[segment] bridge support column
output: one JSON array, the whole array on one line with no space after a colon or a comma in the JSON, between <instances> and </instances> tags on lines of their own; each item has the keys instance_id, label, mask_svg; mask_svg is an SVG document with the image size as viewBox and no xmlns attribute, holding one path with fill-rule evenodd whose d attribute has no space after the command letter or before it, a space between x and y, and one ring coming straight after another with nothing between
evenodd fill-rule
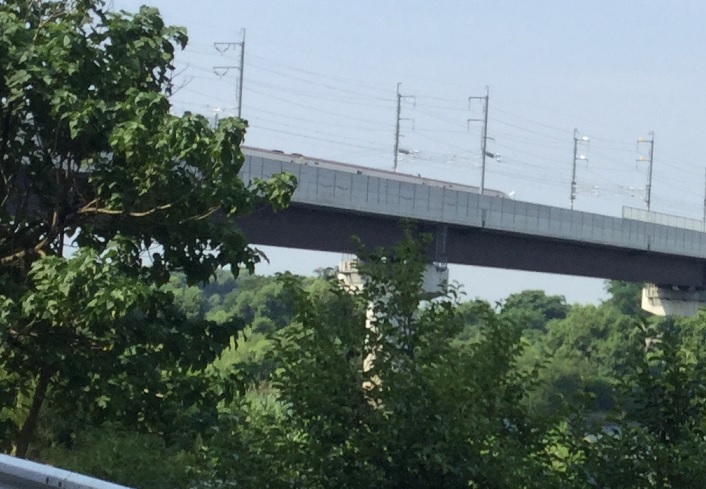
<instances>
[{"instance_id":1,"label":"bridge support column","mask_svg":"<svg viewBox=\"0 0 706 489\"><path fill-rule=\"evenodd\" d=\"M443 291L439 285L448 283L448 269L445 264L434 263L426 266L422 279L422 287L423 296L429 299L439 296ZM366 321L365 325L368 332L364 349L367 353L363 360L363 371L367 372L373 369L375 360L379 351L369 345L376 342L369 340L379 335L375 323L376 311L369 301L366 313ZM351 293L356 293L365 287L365 281L358 271L357 260L342 260L339 265L338 279L351 289ZM376 385L380 385L381 380L376 376L362 386L368 391ZM397 324L393 321L393 326L397 328ZM370 402L377 403L376 399Z\"/></svg>"},{"instance_id":2,"label":"bridge support column","mask_svg":"<svg viewBox=\"0 0 706 489\"><path fill-rule=\"evenodd\" d=\"M699 289L692 287L665 286L652 284L647 284L643 287L642 296L642 309L658 316L691 316L696 314L700 308L706 306L706 290Z\"/></svg>"}]
</instances>

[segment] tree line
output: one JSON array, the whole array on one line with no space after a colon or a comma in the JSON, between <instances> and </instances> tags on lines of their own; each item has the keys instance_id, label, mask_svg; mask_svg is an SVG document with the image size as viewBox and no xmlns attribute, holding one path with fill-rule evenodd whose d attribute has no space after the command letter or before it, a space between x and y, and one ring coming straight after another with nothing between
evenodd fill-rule
<instances>
[{"instance_id":1,"label":"tree line","mask_svg":"<svg viewBox=\"0 0 706 489\"><path fill-rule=\"evenodd\" d=\"M162 479L165 487L329 487L335 484L354 487L441 487L630 487L696 487L702 483L704 399L702 344L706 317L671 320L644 317L638 308L640 284L605 282L610 297L599 305L567 304L563 297L532 289L511 295L497 305L469 299L453 283L440 298L429 300L420 293L424 236L410 237L396 248L372 252L360 266L367 287L356 294L340 283L331 270L319 270L316 277L241 275L236 281L230 271L218 271L216 279L203 287L187 285L184 276L174 275L165 288L189 317L227 323L235 318L247 322L242 337L213 362L211 375L237 371L241 393L218 405L217 416L208 427L175 437L127 430L114 422L88 428L75 424L62 440L51 422L46 425L37 452L51 462L144 487L163 487L149 477ZM161 472L134 470L141 456L160 459ZM375 311L375 335L364 325L370 307ZM363 359L375 351L374 369L366 371ZM131 452L135 466L113 456Z\"/></svg>"}]
</instances>

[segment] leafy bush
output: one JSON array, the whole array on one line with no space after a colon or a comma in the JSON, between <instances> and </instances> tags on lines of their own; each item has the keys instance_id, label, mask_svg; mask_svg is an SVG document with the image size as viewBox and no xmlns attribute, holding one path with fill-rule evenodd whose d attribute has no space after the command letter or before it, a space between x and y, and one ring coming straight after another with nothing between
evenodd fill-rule
<instances>
[{"instance_id":1,"label":"leafy bush","mask_svg":"<svg viewBox=\"0 0 706 489\"><path fill-rule=\"evenodd\" d=\"M41 455L44 463L140 489L185 489L193 485L196 474L194 470L198 465L196 443L191 450L168 446L162 438L156 435L121 432L109 427L98 429L92 429L79 434L70 448L57 446L43 451Z\"/></svg>"}]
</instances>

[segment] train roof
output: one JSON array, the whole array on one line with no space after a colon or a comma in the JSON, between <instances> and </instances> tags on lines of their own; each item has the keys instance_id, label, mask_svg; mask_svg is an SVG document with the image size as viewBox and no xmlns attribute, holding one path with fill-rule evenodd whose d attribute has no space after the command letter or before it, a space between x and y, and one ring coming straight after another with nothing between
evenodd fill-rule
<instances>
[{"instance_id":1,"label":"train roof","mask_svg":"<svg viewBox=\"0 0 706 489\"><path fill-rule=\"evenodd\" d=\"M385 178L405 182L452 189L467 192L480 193L479 187L461 184L397 172L381 169L357 165L330 160L310 157L297 153L287 153L277 150L270 150L245 146L241 148L246 155L264 157L276 160L321 167L341 171ZM509 197L504 192L486 188L483 194L498 197Z\"/></svg>"}]
</instances>

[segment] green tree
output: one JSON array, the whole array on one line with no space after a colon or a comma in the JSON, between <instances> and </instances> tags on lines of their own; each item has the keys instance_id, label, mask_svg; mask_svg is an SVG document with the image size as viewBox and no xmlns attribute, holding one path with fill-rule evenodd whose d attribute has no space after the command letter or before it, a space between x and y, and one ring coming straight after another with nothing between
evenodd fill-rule
<instances>
[{"instance_id":1,"label":"green tree","mask_svg":"<svg viewBox=\"0 0 706 489\"><path fill-rule=\"evenodd\" d=\"M617 363L621 357L620 353L626 334L634 328L636 323L635 319L624 315L610 307L589 305L573 307L565 319L550 322L548 326L547 341L551 349L556 352L557 356L585 361L596 374L605 375L612 374Z\"/></svg>"},{"instance_id":2,"label":"green tree","mask_svg":"<svg viewBox=\"0 0 706 489\"><path fill-rule=\"evenodd\" d=\"M623 314L635 318L646 318L649 316L647 312L641 309L642 291L643 284L639 283L629 282L614 280L609 280L605 282L605 290L610 294L610 298L603 303L614 307Z\"/></svg>"},{"instance_id":3,"label":"green tree","mask_svg":"<svg viewBox=\"0 0 706 489\"><path fill-rule=\"evenodd\" d=\"M174 295L175 302L189 319L201 319L204 314L204 302L202 290L196 286L190 286L186 284L184 275L179 274L172 274L168 283L163 286L163 290L170 292Z\"/></svg>"},{"instance_id":4,"label":"green tree","mask_svg":"<svg viewBox=\"0 0 706 489\"><path fill-rule=\"evenodd\" d=\"M554 395L571 396L581 395L585 389L597 396L592 407L594 411L604 411L611 408L614 400L612 383L614 379L623 374L619 361L624 347L626 335L635 327L635 320L620 313L613 307L588 305L574 305L564 319L550 321L547 326L547 333L543 339L544 348L551 353L551 359L542 374L545 384L545 390L541 392L541 399L534 399L538 406L548 403L548 407L554 405Z\"/></svg>"},{"instance_id":5,"label":"green tree","mask_svg":"<svg viewBox=\"0 0 706 489\"><path fill-rule=\"evenodd\" d=\"M616 405L616 413L610 425L603 426L587 437L580 433L573 445L576 455L572 470L596 487L619 487L664 488L703 487L706 483L706 473L703 469L706 450L706 385L703 381L706 367L702 344L696 345L690 341L691 331L682 328L670 318L654 325L644 324L633 330L625 343L621 358L624 374L616 385L623 402Z\"/></svg>"},{"instance_id":6,"label":"green tree","mask_svg":"<svg viewBox=\"0 0 706 489\"><path fill-rule=\"evenodd\" d=\"M211 453L215 478L232 481L240 487L458 487L551 487L550 462L542 442L544 429L534 423L523 402L536 377L535 371L518 368L516 361L522 351L521 329L488 313L480 321L478 341L457 345L455 339L464 326L454 289L432 301L421 292L424 249L411 238L389 251L366 255L360 269L367 285L357 293L331 281L328 301L308 292L298 278L286 278L293 301L295 324L280 331L272 356L277 366L269 380L280 409L268 418L239 415L245 421L223 429L215 444L224 446ZM263 460L274 462L256 478L240 470L245 459L260 467ZM375 353L373 369L364 369L364 357ZM372 318L375 331L365 328L366 317ZM254 440L246 445L236 440Z\"/></svg>"},{"instance_id":7,"label":"green tree","mask_svg":"<svg viewBox=\"0 0 706 489\"><path fill-rule=\"evenodd\" d=\"M161 432L167 429L167 421L191 413L203 424L215 412L201 401L217 399L220 383L206 379L206 368L229 344L241 325L236 321L223 325L189 320L173 306L173 297L159 290L174 270L183 272L189 284L209 279L219 266L252 269L259 258L238 228L225 221L261 206L286 206L295 183L289 175L247 184L237 176L244 159L240 148L247 124L234 118L222 119L214 130L203 116L188 113L178 118L170 113L174 51L188 42L184 29L165 26L157 10L144 7L136 14L108 11L101 0L43 1L6 0L0 3L0 235L0 367L1 439L5 448L14 446L18 455L25 456L45 401L77 418L98 420L115 417L131 426L141 426ZM71 241L86 251L68 261L65 246Z\"/></svg>"},{"instance_id":8,"label":"green tree","mask_svg":"<svg viewBox=\"0 0 706 489\"><path fill-rule=\"evenodd\" d=\"M494 310L488 302L480 299L462 302L458 305L458 309L463 319L464 326L463 330L459 333L458 338L461 342L477 339L481 333L481 326L487 318L494 315Z\"/></svg>"},{"instance_id":9,"label":"green tree","mask_svg":"<svg viewBox=\"0 0 706 489\"><path fill-rule=\"evenodd\" d=\"M524 325L524 327L541 331L545 331L547 322L553 319L563 319L567 314L570 308L567 304L564 296L548 296L543 290L526 290L519 293L511 294L503 303L501 307L500 314L504 317L515 321Z\"/></svg>"},{"instance_id":10,"label":"green tree","mask_svg":"<svg viewBox=\"0 0 706 489\"><path fill-rule=\"evenodd\" d=\"M206 317L221 322L237 317L242 319L246 324L252 327L252 331L256 333L270 333L291 323L292 315L291 309L283 296L282 284L274 277L250 275L236 282L231 282L232 288L225 286L214 287L210 286L205 290L211 294L209 301L215 296L221 299L204 307Z\"/></svg>"}]
</instances>

